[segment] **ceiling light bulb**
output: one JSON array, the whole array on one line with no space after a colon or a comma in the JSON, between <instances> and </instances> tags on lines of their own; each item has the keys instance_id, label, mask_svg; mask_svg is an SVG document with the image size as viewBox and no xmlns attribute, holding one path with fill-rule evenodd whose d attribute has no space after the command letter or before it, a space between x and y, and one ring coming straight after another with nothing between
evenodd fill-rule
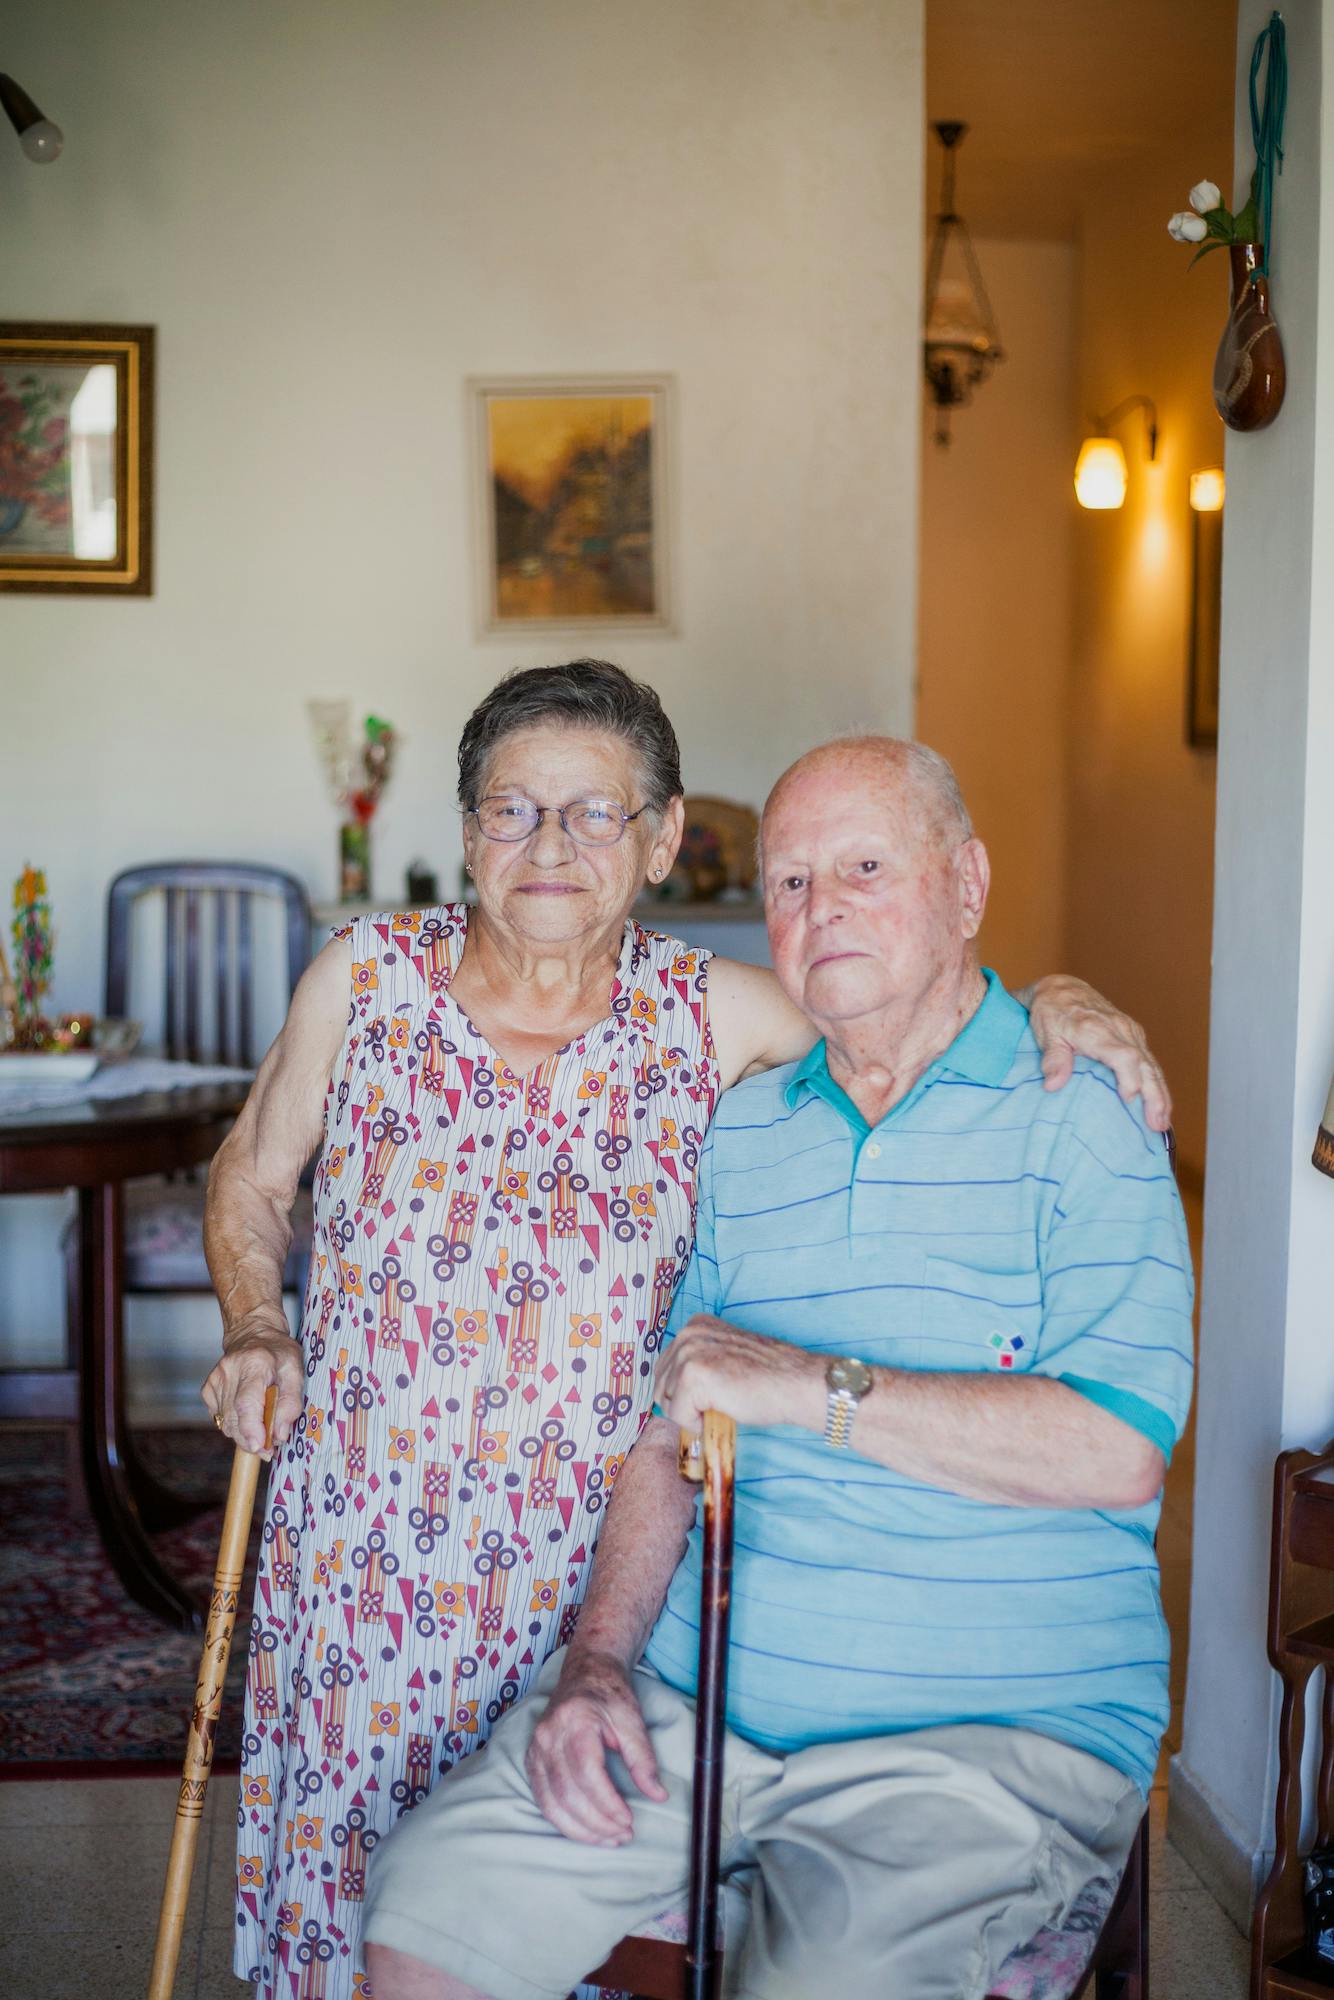
<instances>
[{"instance_id":1,"label":"ceiling light bulb","mask_svg":"<svg viewBox=\"0 0 1334 2000\"><path fill-rule=\"evenodd\" d=\"M64 142L64 135L60 128L48 119L42 118L25 129L20 136L20 144L28 159L39 164L52 162L60 153Z\"/></svg>"},{"instance_id":2,"label":"ceiling light bulb","mask_svg":"<svg viewBox=\"0 0 1334 2000\"><path fill-rule=\"evenodd\" d=\"M1127 486L1126 460L1121 445L1110 436L1085 438L1079 454L1074 480L1077 499L1084 508L1092 510L1118 510L1124 503Z\"/></svg>"},{"instance_id":3,"label":"ceiling light bulb","mask_svg":"<svg viewBox=\"0 0 1334 2000\"><path fill-rule=\"evenodd\" d=\"M63 132L46 118L27 92L8 74L0 73L0 105L13 128L27 157L35 163L48 163L58 156L63 145Z\"/></svg>"}]
</instances>

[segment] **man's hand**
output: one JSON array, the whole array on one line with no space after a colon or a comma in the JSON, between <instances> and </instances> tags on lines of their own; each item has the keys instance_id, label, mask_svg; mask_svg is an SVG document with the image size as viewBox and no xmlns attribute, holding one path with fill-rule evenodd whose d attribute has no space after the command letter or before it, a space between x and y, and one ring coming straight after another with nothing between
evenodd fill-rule
<instances>
[{"instance_id":1,"label":"man's hand","mask_svg":"<svg viewBox=\"0 0 1334 2000\"><path fill-rule=\"evenodd\" d=\"M649 1735L624 1664L608 1654L586 1653L568 1657L559 1682L530 1741L524 1766L538 1807L549 1822L568 1838L605 1849L626 1844L633 1838L632 1809L613 1784L607 1770L606 1752L618 1753L640 1793L662 1803L669 1795L660 1778Z\"/></svg>"},{"instance_id":2,"label":"man's hand","mask_svg":"<svg viewBox=\"0 0 1334 2000\"><path fill-rule=\"evenodd\" d=\"M1075 1055L1085 1055L1103 1063L1114 1072L1120 1096L1129 1103L1139 1094L1143 1098L1146 1121L1153 1131L1165 1132L1171 1124L1171 1098L1163 1072L1149 1050L1143 1028L1081 979L1070 975L1051 975L1036 982L1031 990L1030 1021L1041 1051L1045 1089L1060 1090L1071 1078Z\"/></svg>"},{"instance_id":3,"label":"man's hand","mask_svg":"<svg viewBox=\"0 0 1334 2000\"><path fill-rule=\"evenodd\" d=\"M665 1416L688 1431L699 1430L704 1411L714 1409L741 1423L756 1425L794 1424L822 1431L827 1400L824 1378L825 1358L784 1341L757 1335L710 1315L694 1315L659 1359L654 1397Z\"/></svg>"},{"instance_id":4,"label":"man's hand","mask_svg":"<svg viewBox=\"0 0 1334 2000\"><path fill-rule=\"evenodd\" d=\"M271 1460L273 1448L285 1442L302 1410L306 1372L302 1350L286 1331L273 1330L259 1315L254 1320L228 1339L224 1353L203 1384L200 1394L223 1432L243 1447ZM263 1448L266 1442L263 1415L265 1396L270 1385L278 1388L269 1450Z\"/></svg>"}]
</instances>

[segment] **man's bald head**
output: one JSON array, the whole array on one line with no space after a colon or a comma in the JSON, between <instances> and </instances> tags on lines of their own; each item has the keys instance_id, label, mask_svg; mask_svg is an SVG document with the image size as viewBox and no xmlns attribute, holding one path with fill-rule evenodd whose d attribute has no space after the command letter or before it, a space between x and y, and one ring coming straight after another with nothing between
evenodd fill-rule
<instances>
[{"instance_id":1,"label":"man's bald head","mask_svg":"<svg viewBox=\"0 0 1334 2000\"><path fill-rule=\"evenodd\" d=\"M834 796L842 786L883 795L887 803L909 804L923 831L949 853L973 836L972 823L954 771L943 755L918 742L886 735L867 734L837 738L804 754L779 777L769 794L762 819L761 834L790 794L822 785Z\"/></svg>"}]
</instances>

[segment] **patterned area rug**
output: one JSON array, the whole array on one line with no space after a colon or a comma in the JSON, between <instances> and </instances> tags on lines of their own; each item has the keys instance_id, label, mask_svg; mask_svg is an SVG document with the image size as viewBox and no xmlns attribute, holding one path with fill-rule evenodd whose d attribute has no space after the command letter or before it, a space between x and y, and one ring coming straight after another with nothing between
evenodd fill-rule
<instances>
[{"instance_id":1,"label":"patterned area rug","mask_svg":"<svg viewBox=\"0 0 1334 2000\"><path fill-rule=\"evenodd\" d=\"M132 1774L181 1768L202 1640L170 1630L127 1598L105 1558L81 1494L72 1435L62 1429L0 1427L0 1603L0 1774L6 1778ZM165 1565L206 1601L215 1563L233 1451L211 1427L137 1433L142 1460L166 1487L213 1504L189 1523L154 1538ZM238 1620L216 1745L215 1768L236 1768L240 1744L248 1619ZM249 1604L259 1528L255 1526L244 1603Z\"/></svg>"}]
</instances>

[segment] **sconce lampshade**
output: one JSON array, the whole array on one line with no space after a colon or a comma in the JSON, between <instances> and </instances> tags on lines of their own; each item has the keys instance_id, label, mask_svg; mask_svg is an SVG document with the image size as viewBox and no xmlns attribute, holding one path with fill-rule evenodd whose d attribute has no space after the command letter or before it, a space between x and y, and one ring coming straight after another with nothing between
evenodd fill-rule
<instances>
[{"instance_id":1,"label":"sconce lampshade","mask_svg":"<svg viewBox=\"0 0 1334 2000\"><path fill-rule=\"evenodd\" d=\"M941 209L937 216L928 258L925 288L923 358L930 397L937 411L936 442L948 443L950 410L969 404L974 389L986 382L995 364L1003 358L994 317L966 224L954 205L956 149L969 128L960 121L940 121L933 126L944 151Z\"/></svg>"},{"instance_id":2,"label":"sconce lampshade","mask_svg":"<svg viewBox=\"0 0 1334 2000\"><path fill-rule=\"evenodd\" d=\"M1190 476L1189 490L1190 506L1196 512L1219 512L1224 508L1225 482L1223 469L1216 467L1192 472Z\"/></svg>"},{"instance_id":3,"label":"sconce lampshade","mask_svg":"<svg viewBox=\"0 0 1334 2000\"><path fill-rule=\"evenodd\" d=\"M1080 505L1089 510L1115 510L1123 505L1127 489L1127 467L1124 452L1119 442L1108 436L1092 436L1084 440L1078 458L1074 477L1075 491Z\"/></svg>"}]
</instances>

